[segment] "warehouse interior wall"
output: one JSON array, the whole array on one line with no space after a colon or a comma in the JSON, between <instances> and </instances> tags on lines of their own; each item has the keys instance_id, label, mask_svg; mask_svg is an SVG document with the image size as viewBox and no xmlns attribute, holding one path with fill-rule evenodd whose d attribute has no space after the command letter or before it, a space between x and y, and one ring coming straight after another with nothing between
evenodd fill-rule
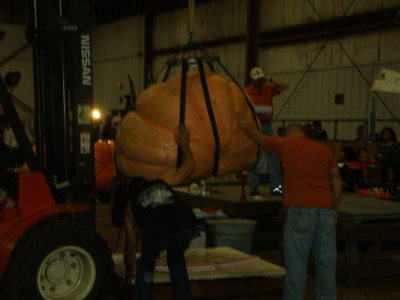
<instances>
[{"instance_id":1,"label":"warehouse interior wall","mask_svg":"<svg viewBox=\"0 0 400 300\"><path fill-rule=\"evenodd\" d=\"M95 105L101 109L108 110L116 110L124 108L124 103L120 98L130 94L128 75L130 75L134 84L136 92L140 92L144 84L143 71L143 15L138 15L107 24L95 27L92 32L93 70L93 87L94 101ZM117 82L122 82L122 89L117 88Z\"/></svg>"},{"instance_id":2,"label":"warehouse interior wall","mask_svg":"<svg viewBox=\"0 0 400 300\"><path fill-rule=\"evenodd\" d=\"M372 80L383 67L400 72L400 25L380 30L356 31L343 35L322 37L301 41L290 40L269 45L258 44L255 62L265 69L266 74L286 81L292 86L275 100L275 128L292 121L307 122L317 119L322 120L330 139L355 139L355 128L361 123L368 123L370 119L372 97L376 98L376 131L387 125L400 132L399 122L400 95L385 93L373 94L370 89ZM149 50L151 54L151 73L157 81L161 81L166 62L186 47L189 39L188 30L188 10L186 7L152 14L151 49L146 49L145 22L146 12L94 27L92 33L94 104L105 110L124 109L123 97L129 94L128 73L134 82L136 93L143 91L148 80L145 76L145 55ZM247 5L251 2L246 0L217 0L202 2L196 5L193 23L193 38L195 42L204 46L204 50L216 55L241 86L245 84L246 64ZM259 0L259 22L257 31L264 36L270 32L310 24L319 24L323 27L324 21L367 13L381 12L386 9L400 8L399 0L351 0L335 1L313 0ZM32 48L29 47L1 67L1 74L15 70L22 71L21 83L13 90L14 95L32 109L34 101L33 83ZM0 60L5 58L26 42L24 25L0 24L2 30L6 32L0 48ZM335 95L344 95L344 104L335 104ZM181 72L179 68L171 71L171 75ZM216 72L223 73L220 67L216 65ZM117 88L116 82L122 83L122 89Z\"/></svg>"},{"instance_id":3,"label":"warehouse interior wall","mask_svg":"<svg viewBox=\"0 0 400 300\"><path fill-rule=\"evenodd\" d=\"M371 31L339 37L326 36L326 38L305 42L259 48L259 64L266 69L268 74L290 83L291 89L277 98L275 102L275 127L282 126L288 120L299 120L299 122L312 122L312 120L323 120L323 126L327 130L329 138L349 140L354 139L357 126L370 121L372 96L376 98L376 130L380 131L383 127L388 126L400 131L399 123L393 119L393 114L399 119L400 103L400 95L379 92L377 96L371 91L372 82L379 71L384 68L400 71L400 27L379 31ZM376 1L372 0L364 1L296 1L292 0L282 1L260 1L260 31L265 31L297 25L325 20L395 7L400 5L399 1ZM343 94L345 103L339 105L334 102L336 94Z\"/></svg>"},{"instance_id":4,"label":"warehouse interior wall","mask_svg":"<svg viewBox=\"0 0 400 300\"><path fill-rule=\"evenodd\" d=\"M389 8L394 8L399 6L399 0L342 0L338 1L314 0L260 0L260 26L260 30L270 30L308 23L319 22L321 17L325 20L347 16L352 16L368 12L378 11Z\"/></svg>"},{"instance_id":5,"label":"warehouse interior wall","mask_svg":"<svg viewBox=\"0 0 400 300\"><path fill-rule=\"evenodd\" d=\"M15 56L11 58L14 53L28 43L26 36L26 27L22 25L8 24L0 23L0 30L5 32L3 40L0 43L0 72L3 77L9 72L17 71L21 72L21 77L18 85L12 90L12 94L16 99L14 103L21 118L25 119L30 130L33 130L34 126L34 89L33 74L32 51L32 47L28 45L25 49L20 52ZM2 112L0 106L0 114Z\"/></svg>"},{"instance_id":6,"label":"warehouse interior wall","mask_svg":"<svg viewBox=\"0 0 400 300\"><path fill-rule=\"evenodd\" d=\"M371 83L378 72L384 67L394 70L400 70L400 27L377 31L361 32L334 38L330 37L301 42L296 42L259 47L256 60L269 76L273 76L289 83L292 87L276 99L275 104L276 119L275 128L281 126L289 121L310 122L317 119L322 120L330 138L349 140L355 138L356 127L363 123L368 124L371 111L371 98L375 95L370 91ZM219 0L202 3L196 6L193 24L193 38L196 43L200 44L218 40L228 40L233 37L243 37L235 42L208 46L205 50L217 56L243 88L245 79L246 23L246 12L248 1L240 0ZM139 57L125 57L144 50L143 45L143 16L137 16L96 28L93 33L94 47L95 101L115 107L109 103L118 97L118 91L109 87L110 83L116 81L118 70L125 71L130 68L139 67L143 60ZM399 6L398 1L387 0L343 1L301 0L261 0L259 12L259 33L295 26L380 10ZM152 74L155 82L161 81L165 73L167 61L185 49L189 39L188 32L188 8L183 8L153 15L152 32ZM379 93L376 107L377 131L386 126L393 127L396 131L400 130L399 124L393 117L400 108L400 100L397 94ZM344 103L339 105L334 102L336 94L344 95ZM136 79L139 92L144 86L144 79ZM180 68L176 67L171 70L170 76L180 73ZM129 55L121 50L128 48L132 50ZM168 53L168 49L176 49L174 53ZM217 66L215 71L224 72ZM142 72L143 67L137 71Z\"/></svg>"}]
</instances>

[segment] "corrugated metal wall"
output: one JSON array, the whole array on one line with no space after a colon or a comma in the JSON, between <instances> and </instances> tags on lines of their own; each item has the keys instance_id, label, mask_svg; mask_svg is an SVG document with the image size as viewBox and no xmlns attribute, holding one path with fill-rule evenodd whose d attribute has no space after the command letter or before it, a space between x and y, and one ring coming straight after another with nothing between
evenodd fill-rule
<instances>
[{"instance_id":1,"label":"corrugated metal wall","mask_svg":"<svg viewBox=\"0 0 400 300\"><path fill-rule=\"evenodd\" d=\"M347 139L354 139L356 127L363 122L357 120L369 120L373 93L370 90L371 82L381 68L386 67L400 72L400 28L376 32L357 34L336 39L330 38L308 42L263 48L259 49L259 64L266 69L268 74L290 83L291 88L277 98L275 102L276 120L309 120L320 119L324 120L323 125L327 131L330 138ZM261 6L260 30L265 31L300 24L320 21L317 11L325 20L337 17L342 17L347 10L346 16L400 5L400 1L305 1L288 0L284 1L273 0L269 1L263 0ZM391 111L398 119L400 108L400 96L386 93L379 93L376 106L376 119L392 119ZM385 126L390 126L400 133L400 126L394 121L378 121L376 127L378 131ZM344 94L344 104L338 105L334 102L335 94ZM284 122L275 122L275 127L281 126ZM355 120L351 122L339 120Z\"/></svg>"},{"instance_id":2,"label":"corrugated metal wall","mask_svg":"<svg viewBox=\"0 0 400 300\"><path fill-rule=\"evenodd\" d=\"M370 83L379 70L384 67L400 71L400 28L349 35L336 39L323 39L259 48L257 60L260 66L265 68L267 74L290 83L291 88L277 98L275 104L276 118L275 127L284 124L278 120L322 120L330 138L351 139L355 138L355 130L360 123L369 120L372 94L370 90ZM141 15L99 27L93 31L94 73L95 102L111 108L116 108L121 92L115 89L114 84L117 80L126 81L126 72L133 72L135 83L139 91L144 86L143 73L143 58L137 54L143 51L143 21ZM321 17L326 20L400 6L400 0L344 0L340 1L312 0L261 0L259 32L262 32L307 23L319 22ZM194 42L201 42L240 36L246 34L247 0L220 0L203 3L196 6L194 25ZM154 51L158 51L186 45L188 41L188 9L182 9L155 15L153 25L153 43ZM244 84L245 60L245 41L212 47L205 49L217 55L242 86ZM152 58L153 72L160 82L164 74L165 62L174 55L160 55ZM400 95L380 94L385 104L398 118L400 109ZM393 119L388 109L377 99L377 119ZM400 128L395 121L377 122L377 131L387 125L393 127L400 135ZM344 94L344 104L338 105L333 102L336 94ZM177 67L172 74L180 71Z\"/></svg>"},{"instance_id":3,"label":"corrugated metal wall","mask_svg":"<svg viewBox=\"0 0 400 300\"><path fill-rule=\"evenodd\" d=\"M130 93L129 87L128 74L130 74L135 86L135 89L140 90L143 85L143 16L136 16L105 25L96 27L92 32L93 66L93 71L94 85L93 83L95 105L105 109L122 109L125 104L120 102L120 98ZM122 90L117 89L116 84L119 80L124 85Z\"/></svg>"},{"instance_id":4,"label":"corrugated metal wall","mask_svg":"<svg viewBox=\"0 0 400 300\"><path fill-rule=\"evenodd\" d=\"M318 15L312 7L313 5L321 17L326 20L333 18L343 17L344 15L349 16L369 12L377 11L385 8L389 8L399 6L399 0L261 0L260 13L260 30L271 30L296 25L321 21Z\"/></svg>"},{"instance_id":5,"label":"corrugated metal wall","mask_svg":"<svg viewBox=\"0 0 400 300\"><path fill-rule=\"evenodd\" d=\"M352 139L355 135L355 129L362 120L369 120L372 94L368 84L382 67L400 71L400 28L349 35L335 40L320 40L259 48L257 60L269 75L286 81L291 84L291 88L278 97L275 102L276 118L275 127L282 124L279 120L305 120L322 119L330 137L336 137L340 139ZM94 98L96 104L107 109L121 109L120 97L129 94L127 74L131 74L137 91L142 91L144 84L144 18L142 14L98 27L93 30L93 52ZM354 15L399 6L400 0L344 0L340 1L310 0L261 0L259 32L319 21L318 13L326 20L338 17ZM246 32L246 13L248 0L220 0L206 2L196 6L194 22L194 41L199 42L229 38L235 36L243 36ZM153 26L153 45L155 51L186 45L188 41L188 9L181 9L155 15ZM22 72L21 83L14 89L14 94L29 106L33 108L33 84L31 47L3 66L1 71L3 75L8 71L18 70ZM245 59L245 45L244 41L211 47L207 50L220 57L222 62L241 85L244 85ZM0 48L0 60L4 58L26 42L24 26L2 24L0 29L5 30L6 34ZM385 105L377 98L377 120L393 119L389 109L398 119L400 108L400 95L379 93ZM172 55L160 55L153 58L153 73L157 74ZM382 122L378 121L377 130L387 125L394 127L399 134L400 128L395 121ZM344 94L344 105L338 105L334 103L335 94ZM117 90L115 83L120 80L124 86L123 90ZM223 71L217 66L218 73Z\"/></svg>"},{"instance_id":6,"label":"corrugated metal wall","mask_svg":"<svg viewBox=\"0 0 400 300\"><path fill-rule=\"evenodd\" d=\"M33 110L34 106L34 93L32 55L32 48L28 46L28 48L1 66L1 75L4 77L7 72L16 71L21 72L21 78L19 83L12 92L14 96L19 99ZM0 30L5 32L4 39L0 43L0 62L1 62L8 57L18 49L27 43L25 35L26 30L25 26L6 24L0 24ZM34 125L33 114L17 105L15 105L21 117L25 118L27 121L30 129L32 129Z\"/></svg>"}]
</instances>

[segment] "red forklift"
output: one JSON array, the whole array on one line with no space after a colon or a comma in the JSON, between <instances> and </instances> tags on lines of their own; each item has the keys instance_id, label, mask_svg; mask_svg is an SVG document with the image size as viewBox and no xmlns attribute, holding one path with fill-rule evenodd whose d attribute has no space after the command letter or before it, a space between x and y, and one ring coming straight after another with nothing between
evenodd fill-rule
<instances>
[{"instance_id":1,"label":"red forklift","mask_svg":"<svg viewBox=\"0 0 400 300\"><path fill-rule=\"evenodd\" d=\"M1 169L0 177L0 299L15 300L77 300L106 298L113 274L113 264L110 251L105 241L95 230L95 187L94 154L95 127L91 124L90 113L93 103L90 27L91 19L91 1L59 0L26 0L29 17L27 36L32 43L34 72L36 152L32 148L5 84L0 75L0 103L13 131L29 170Z\"/></svg>"}]
</instances>

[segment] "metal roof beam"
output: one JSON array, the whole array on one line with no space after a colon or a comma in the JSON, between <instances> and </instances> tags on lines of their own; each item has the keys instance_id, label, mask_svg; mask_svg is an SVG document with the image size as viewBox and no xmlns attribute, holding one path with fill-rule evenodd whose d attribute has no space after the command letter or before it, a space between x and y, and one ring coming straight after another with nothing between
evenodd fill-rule
<instances>
[{"instance_id":1,"label":"metal roof beam","mask_svg":"<svg viewBox=\"0 0 400 300\"><path fill-rule=\"evenodd\" d=\"M399 7L352 16L333 19L322 22L318 22L288 27L270 31L261 32L258 36L258 44L260 47L286 43L297 42L316 39L325 38L331 36L340 36L374 30L380 30L393 27L398 26L398 15L400 7Z\"/></svg>"},{"instance_id":2,"label":"metal roof beam","mask_svg":"<svg viewBox=\"0 0 400 300\"><path fill-rule=\"evenodd\" d=\"M330 20L323 22L318 22L282 28L276 30L264 31L258 34L257 45L260 47L312 40L326 38L329 36L340 36L362 32L392 28L398 26L399 13L400 7L370 13L357 15L349 17L344 17ZM237 35L229 37L197 42L196 44L203 48L219 46L233 43L246 42L246 35ZM175 53L183 50L187 46L185 45L154 50L152 55L163 55Z\"/></svg>"}]
</instances>

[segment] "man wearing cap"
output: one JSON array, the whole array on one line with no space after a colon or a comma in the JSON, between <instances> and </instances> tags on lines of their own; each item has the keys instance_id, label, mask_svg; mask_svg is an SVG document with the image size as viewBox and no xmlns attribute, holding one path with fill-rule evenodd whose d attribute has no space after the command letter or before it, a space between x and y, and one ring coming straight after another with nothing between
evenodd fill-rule
<instances>
[{"instance_id":1,"label":"man wearing cap","mask_svg":"<svg viewBox=\"0 0 400 300\"><path fill-rule=\"evenodd\" d=\"M259 67L255 67L251 69L250 76L252 81L245 89L245 90L254 104L256 114L260 121L262 134L263 133L268 136L273 136L271 122L273 115L273 97L279 94L284 90L285 90L290 86L285 82L271 78L266 78L263 70ZM271 154L267 154L269 181L270 193L274 195L282 195L282 176L278 156ZM247 172L247 183L250 188L250 195L255 198L261 198L259 194L260 174L252 170Z\"/></svg>"}]
</instances>

